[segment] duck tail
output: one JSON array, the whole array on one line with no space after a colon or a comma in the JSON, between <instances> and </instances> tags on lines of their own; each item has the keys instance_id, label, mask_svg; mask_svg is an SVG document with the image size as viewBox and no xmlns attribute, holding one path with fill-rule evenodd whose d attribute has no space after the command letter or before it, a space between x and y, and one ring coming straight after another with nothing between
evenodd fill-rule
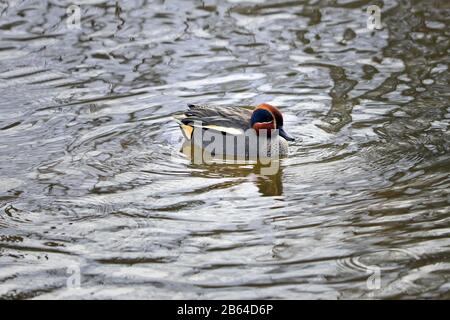
<instances>
[{"instance_id":1,"label":"duck tail","mask_svg":"<svg viewBox=\"0 0 450 320\"><path fill-rule=\"evenodd\" d=\"M187 124L183 123L183 119L187 118L185 114L178 114L180 115L175 115L172 117L175 122L179 124L181 130L186 140L191 140L194 128L191 126Z\"/></svg>"}]
</instances>

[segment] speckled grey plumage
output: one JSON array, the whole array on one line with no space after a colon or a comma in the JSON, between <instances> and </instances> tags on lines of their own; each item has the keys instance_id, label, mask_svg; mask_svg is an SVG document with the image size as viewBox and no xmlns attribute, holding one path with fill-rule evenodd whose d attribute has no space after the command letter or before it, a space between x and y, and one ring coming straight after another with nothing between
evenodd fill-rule
<instances>
[{"instance_id":1,"label":"speckled grey plumage","mask_svg":"<svg viewBox=\"0 0 450 320\"><path fill-rule=\"evenodd\" d=\"M184 124L190 124L196 121L201 121L205 125L214 125L241 129L245 131L250 128L250 119L252 114L252 110L246 109L243 107L227 107L219 106L197 105L188 105L189 109L184 114L185 118L181 120Z\"/></svg>"}]
</instances>

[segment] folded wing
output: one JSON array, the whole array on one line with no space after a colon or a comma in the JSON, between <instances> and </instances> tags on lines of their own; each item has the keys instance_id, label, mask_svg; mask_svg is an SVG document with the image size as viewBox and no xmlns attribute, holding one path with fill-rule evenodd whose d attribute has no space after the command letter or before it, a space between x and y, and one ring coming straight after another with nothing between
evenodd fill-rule
<instances>
[{"instance_id":1,"label":"folded wing","mask_svg":"<svg viewBox=\"0 0 450 320\"><path fill-rule=\"evenodd\" d=\"M194 127L200 127L206 129L214 130L225 133L236 135L244 134L245 130L248 130L252 111L241 107L225 107L201 105L188 105L189 109L185 113L174 117L179 124L186 138L191 140L192 133Z\"/></svg>"}]
</instances>

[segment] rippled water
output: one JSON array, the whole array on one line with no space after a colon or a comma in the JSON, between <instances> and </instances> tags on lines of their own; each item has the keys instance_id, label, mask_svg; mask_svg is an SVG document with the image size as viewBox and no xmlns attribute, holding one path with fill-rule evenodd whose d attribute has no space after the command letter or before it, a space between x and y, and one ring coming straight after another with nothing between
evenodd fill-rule
<instances>
[{"instance_id":1,"label":"rippled water","mask_svg":"<svg viewBox=\"0 0 450 320\"><path fill-rule=\"evenodd\" d=\"M450 167L449 26L450 6L448 1L373 1L365 0L305 1L161 1L80 1L81 29L68 25L67 1L4 0L0 2L0 263L0 298L332 298L450 298ZM170 116L185 109L188 103L251 105L270 102L284 111L287 131L303 140L291 145L291 153L275 176L263 177L255 165L195 165L180 152L182 134ZM381 7L382 30L368 30L366 8L373 3ZM81 289L67 282L80 272Z\"/></svg>"}]
</instances>

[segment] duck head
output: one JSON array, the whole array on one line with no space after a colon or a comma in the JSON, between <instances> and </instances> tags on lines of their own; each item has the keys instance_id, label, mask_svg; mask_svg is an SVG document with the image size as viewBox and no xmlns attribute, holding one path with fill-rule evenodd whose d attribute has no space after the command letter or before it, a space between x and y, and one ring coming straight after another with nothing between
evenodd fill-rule
<instances>
[{"instance_id":1,"label":"duck head","mask_svg":"<svg viewBox=\"0 0 450 320\"><path fill-rule=\"evenodd\" d=\"M259 130L266 129L269 135L272 129L279 129L279 135L288 141L294 141L295 139L286 132L283 127L283 117L280 111L275 107L268 104L264 103L257 106L253 112L251 117L250 124L251 128L255 129L256 133L259 134Z\"/></svg>"}]
</instances>

